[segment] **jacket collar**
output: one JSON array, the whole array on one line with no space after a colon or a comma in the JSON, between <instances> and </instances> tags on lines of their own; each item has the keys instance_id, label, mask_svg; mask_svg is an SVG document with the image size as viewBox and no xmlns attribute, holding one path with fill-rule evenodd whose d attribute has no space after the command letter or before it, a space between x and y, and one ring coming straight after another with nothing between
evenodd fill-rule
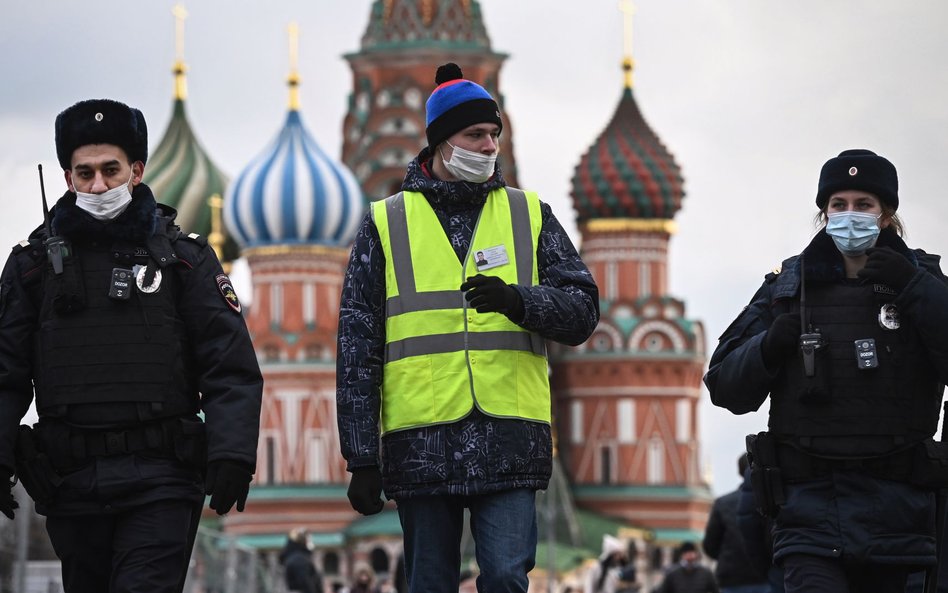
<instances>
[{"instance_id":1,"label":"jacket collar","mask_svg":"<svg viewBox=\"0 0 948 593\"><path fill-rule=\"evenodd\" d=\"M143 243L157 232L159 216L158 206L150 188L144 184L139 184L133 189L132 200L126 210L112 221L99 221L76 205L76 193L68 191L59 199L50 214L53 233L72 240L99 238L105 238L136 243Z\"/></svg>"},{"instance_id":2,"label":"jacket collar","mask_svg":"<svg viewBox=\"0 0 948 593\"><path fill-rule=\"evenodd\" d=\"M431 171L432 154L429 147L425 147L409 165L402 186L402 190L422 192L432 205L460 205L464 204L483 205L489 192L506 185L500 166L496 165L494 175L485 182L481 183L476 183L464 181L445 181L435 178Z\"/></svg>"},{"instance_id":3,"label":"jacket collar","mask_svg":"<svg viewBox=\"0 0 948 593\"><path fill-rule=\"evenodd\" d=\"M806 282L824 283L839 281L845 279L845 267L842 254L838 251L832 238L826 233L825 228L817 233L801 254L793 256L783 261L780 273L774 279L772 291L773 300L796 296L800 283L801 265L805 266ZM900 253L917 266L918 260L915 252L909 248L898 234L889 227L880 232L876 247L889 247Z\"/></svg>"}]
</instances>

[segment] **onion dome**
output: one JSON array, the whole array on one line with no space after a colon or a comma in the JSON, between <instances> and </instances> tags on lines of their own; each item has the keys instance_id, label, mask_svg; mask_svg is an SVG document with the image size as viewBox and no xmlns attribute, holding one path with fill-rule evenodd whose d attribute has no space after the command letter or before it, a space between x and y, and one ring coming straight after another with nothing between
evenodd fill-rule
<instances>
[{"instance_id":1,"label":"onion dome","mask_svg":"<svg viewBox=\"0 0 948 593\"><path fill-rule=\"evenodd\" d=\"M475 0L375 0L372 6L369 23L362 39L362 51L390 51L394 49L411 49L416 50L420 47L435 45L442 47L449 47L485 50L490 48L490 42L482 18L480 4Z\"/></svg>"},{"instance_id":2,"label":"onion dome","mask_svg":"<svg viewBox=\"0 0 948 593\"><path fill-rule=\"evenodd\" d=\"M200 145L188 121L183 100L176 99L174 105L172 118L163 137L148 163L143 180L153 191L160 202L173 207L178 211L176 221L184 231L209 236L212 230L212 214L208 199L215 195L222 195L228 183L228 177L218 169ZM225 260L230 261L238 256L232 240L229 246L225 243Z\"/></svg>"},{"instance_id":3,"label":"onion dome","mask_svg":"<svg viewBox=\"0 0 948 593\"><path fill-rule=\"evenodd\" d=\"M284 125L273 142L248 165L229 188L224 203L224 224L243 248L277 245L317 244L341 246L346 245L353 239L364 210L366 203L358 183L349 169L325 153L304 126L299 110L298 75L294 66L289 77L290 107Z\"/></svg>"},{"instance_id":4,"label":"onion dome","mask_svg":"<svg viewBox=\"0 0 948 593\"><path fill-rule=\"evenodd\" d=\"M185 102L187 91L185 75L186 67L182 57L183 47L181 25L186 13L177 5L173 11L178 21L178 56L173 71L175 76L173 112L168 126L156 149L152 153L145 170L143 181L151 188L159 201L175 208L178 212L176 222L186 232L193 232L209 237L212 232L212 213L209 201L212 196L223 195L229 179L213 162L199 142L186 115ZM224 236L223 253L217 254L225 261L231 261L238 256L237 246L231 238Z\"/></svg>"},{"instance_id":5,"label":"onion dome","mask_svg":"<svg viewBox=\"0 0 948 593\"><path fill-rule=\"evenodd\" d=\"M659 219L672 219L680 208L684 193L681 172L673 157L645 121L635 101L631 86L627 84L612 119L597 139L582 157L573 176L571 193L579 224L591 219L614 218Z\"/></svg>"}]
</instances>

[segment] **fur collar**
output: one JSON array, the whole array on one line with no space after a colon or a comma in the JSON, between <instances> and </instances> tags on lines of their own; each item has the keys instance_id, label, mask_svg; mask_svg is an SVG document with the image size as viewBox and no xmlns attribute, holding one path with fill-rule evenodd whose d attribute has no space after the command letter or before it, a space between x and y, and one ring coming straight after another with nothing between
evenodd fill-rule
<instances>
[{"instance_id":1,"label":"fur collar","mask_svg":"<svg viewBox=\"0 0 948 593\"><path fill-rule=\"evenodd\" d=\"M812 240L802 253L807 281L826 282L837 281L845 277L845 267L842 255L836 247L834 241L826 232L824 227ZM881 230L875 247L889 247L906 257L911 262L917 266L917 258L914 252L909 248L898 234L890 228Z\"/></svg>"},{"instance_id":2,"label":"fur collar","mask_svg":"<svg viewBox=\"0 0 948 593\"><path fill-rule=\"evenodd\" d=\"M59 199L50 214L53 232L72 240L97 237L106 237L136 243L142 243L155 234L158 227L158 206L150 188L144 184L139 184L133 189L131 202L124 212L111 221L99 221L76 205L76 193L68 191Z\"/></svg>"}]
</instances>

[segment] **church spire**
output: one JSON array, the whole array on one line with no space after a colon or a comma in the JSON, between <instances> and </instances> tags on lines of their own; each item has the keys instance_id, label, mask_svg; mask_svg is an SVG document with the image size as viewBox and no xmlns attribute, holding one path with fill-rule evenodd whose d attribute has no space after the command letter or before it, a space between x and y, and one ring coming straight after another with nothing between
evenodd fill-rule
<instances>
[{"instance_id":1,"label":"church spire","mask_svg":"<svg viewBox=\"0 0 948 593\"><path fill-rule=\"evenodd\" d=\"M633 53L633 17L635 10L632 0L620 0L619 9L623 14L624 19L623 36L623 40L624 54L622 64L622 68L624 72L624 83L625 87L631 89L633 86L633 70L634 66Z\"/></svg>"},{"instance_id":2,"label":"church spire","mask_svg":"<svg viewBox=\"0 0 948 593\"><path fill-rule=\"evenodd\" d=\"M299 92L299 85L300 79L298 67L299 45L299 28L297 22L291 22L288 27L290 71L287 81L289 86L289 109L292 111L298 111L300 107Z\"/></svg>"},{"instance_id":3,"label":"church spire","mask_svg":"<svg viewBox=\"0 0 948 593\"><path fill-rule=\"evenodd\" d=\"M172 13L175 18L175 61L173 72L175 76L174 95L175 100L179 100L184 101L187 97L187 91L186 78L185 74L187 67L184 61L184 21L188 15L186 9L179 3L172 8Z\"/></svg>"}]
</instances>

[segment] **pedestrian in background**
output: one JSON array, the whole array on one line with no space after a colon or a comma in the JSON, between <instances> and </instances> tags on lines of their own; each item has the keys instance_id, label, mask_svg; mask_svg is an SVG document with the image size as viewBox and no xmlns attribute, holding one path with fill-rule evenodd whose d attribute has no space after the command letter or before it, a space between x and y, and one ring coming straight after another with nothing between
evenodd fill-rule
<instances>
[{"instance_id":1,"label":"pedestrian in background","mask_svg":"<svg viewBox=\"0 0 948 593\"><path fill-rule=\"evenodd\" d=\"M303 528L295 528L289 532L286 544L280 554L279 559L284 568L284 579L288 591L298 593L324 593L322 577L315 565L312 554L312 544L307 530Z\"/></svg>"},{"instance_id":2,"label":"pedestrian in background","mask_svg":"<svg viewBox=\"0 0 948 593\"><path fill-rule=\"evenodd\" d=\"M678 563L667 572L662 582L656 590L656 593L718 593L719 590L713 574L710 569L700 564L700 556L695 544L690 541L685 541L678 548Z\"/></svg>"},{"instance_id":3,"label":"pedestrian in background","mask_svg":"<svg viewBox=\"0 0 948 593\"><path fill-rule=\"evenodd\" d=\"M770 588L767 579L767 571L753 560L747 549L751 546L757 547L762 543L756 540L745 542L738 521L738 508L741 492L737 489L716 499L712 507L706 526L702 547L708 556L717 561L714 572L718 585L723 593L769 593ZM748 465L747 454L743 453L738 460L738 475L742 477Z\"/></svg>"}]
</instances>

